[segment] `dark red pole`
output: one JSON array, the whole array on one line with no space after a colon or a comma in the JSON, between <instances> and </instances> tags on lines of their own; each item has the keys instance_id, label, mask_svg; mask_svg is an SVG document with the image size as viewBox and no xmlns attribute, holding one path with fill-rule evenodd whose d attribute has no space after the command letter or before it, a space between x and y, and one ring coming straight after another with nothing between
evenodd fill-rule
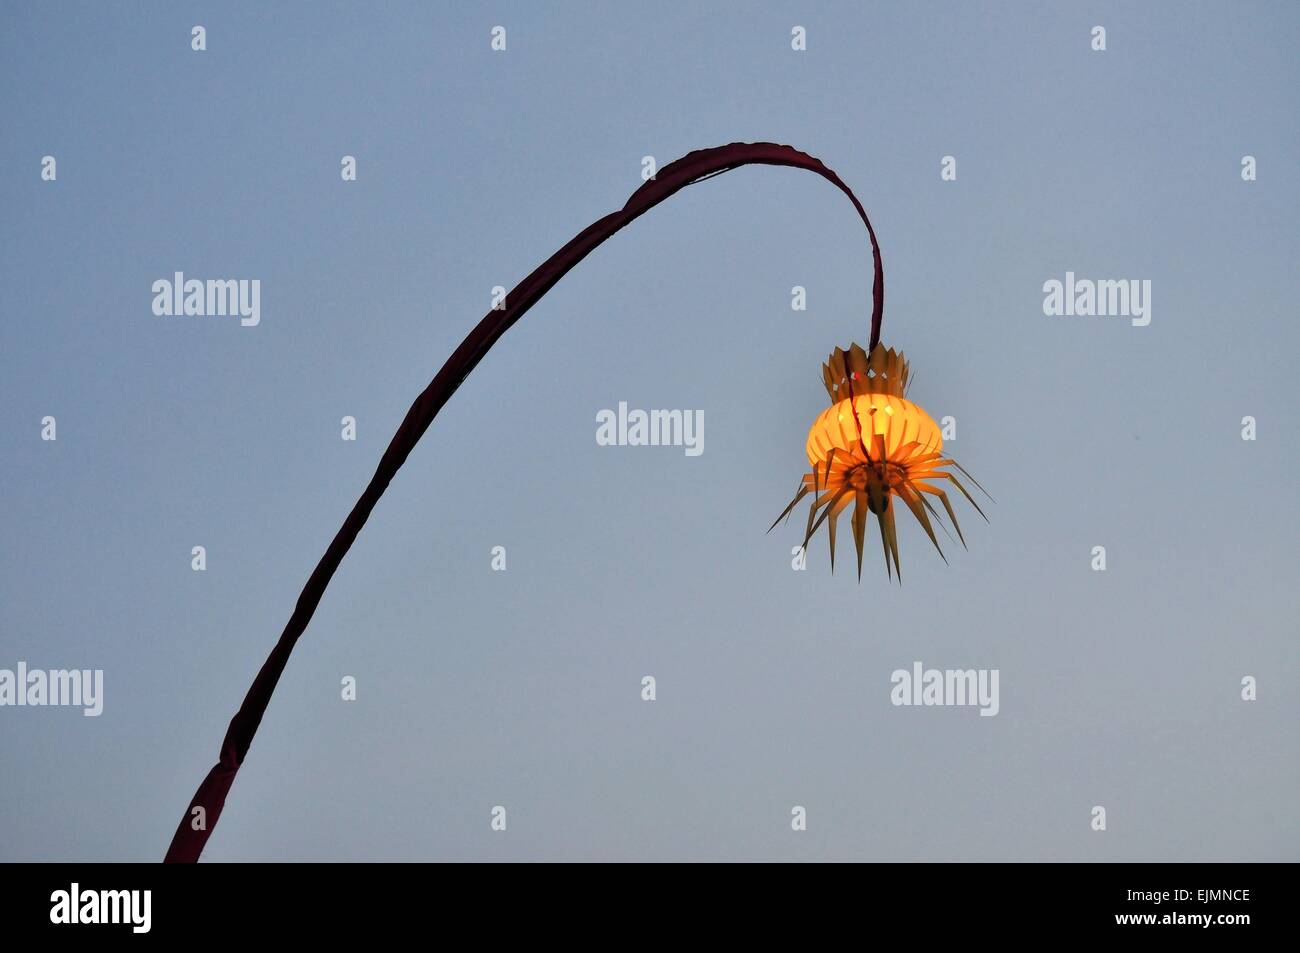
<instances>
[{"instance_id":1,"label":"dark red pole","mask_svg":"<svg viewBox=\"0 0 1300 953\"><path fill-rule=\"evenodd\" d=\"M502 335L563 276L609 237L656 205L692 183L744 165L759 164L797 167L822 175L849 197L867 229L872 246L874 269L873 300L869 351L878 344L883 308L883 269L876 235L860 202L838 176L815 158L790 147L771 143L734 144L692 152L663 168L633 194L623 208L590 225L523 280L507 296L504 309L490 311L469 334L409 409L370 481L309 578L282 633L230 723L220 749L219 759L203 780L179 824L164 858L165 862L196 862L217 822L231 786L249 748L293 648L309 622L332 577L388 485L442 407ZM202 808L203 822L198 828L195 808Z\"/></svg>"}]
</instances>

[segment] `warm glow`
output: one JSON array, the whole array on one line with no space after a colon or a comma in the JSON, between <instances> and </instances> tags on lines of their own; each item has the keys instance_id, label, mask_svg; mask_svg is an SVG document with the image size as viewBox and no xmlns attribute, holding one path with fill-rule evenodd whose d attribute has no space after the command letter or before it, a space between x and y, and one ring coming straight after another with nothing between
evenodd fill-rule
<instances>
[{"instance_id":1,"label":"warm glow","mask_svg":"<svg viewBox=\"0 0 1300 953\"><path fill-rule=\"evenodd\" d=\"M878 346L869 356L855 343L847 352L837 348L823 368L823 380L833 404L818 417L809 432L807 450L811 471L803 477L797 494L776 522L787 517L804 495L813 495L803 547L823 522L827 523L833 570L838 516L853 504L852 524L860 577L866 521L873 514L878 521L887 572L900 575L894 500L902 500L943 557L933 526L936 522L946 534L948 530L930 498L938 499L964 546L961 530L947 494L934 481L947 480L983 514L959 478L945 468L951 465L978 488L979 484L955 461L943 455L941 429L921 407L905 398L910 368L900 352Z\"/></svg>"},{"instance_id":2,"label":"warm glow","mask_svg":"<svg viewBox=\"0 0 1300 953\"><path fill-rule=\"evenodd\" d=\"M906 443L915 442L928 451L940 451L943 445L939 427L923 409L906 399L884 394L866 394L840 401L822 413L813 424L808 436L807 451L810 465L815 467L824 463L831 448L844 453L860 445L860 436L865 434L868 444L875 435L885 436L886 455L896 454Z\"/></svg>"}]
</instances>

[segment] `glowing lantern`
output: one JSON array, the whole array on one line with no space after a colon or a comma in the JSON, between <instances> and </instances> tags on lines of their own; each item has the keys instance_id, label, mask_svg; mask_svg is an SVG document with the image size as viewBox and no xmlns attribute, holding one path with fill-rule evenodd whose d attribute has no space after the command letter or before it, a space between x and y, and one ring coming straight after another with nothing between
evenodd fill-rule
<instances>
[{"instance_id":1,"label":"glowing lantern","mask_svg":"<svg viewBox=\"0 0 1300 953\"><path fill-rule=\"evenodd\" d=\"M977 481L952 459L944 456L940 428L922 408L904 397L909 381L909 365L900 352L878 346L869 355L854 343L847 352L837 347L823 367L824 383L833 404L813 422L806 447L811 471L803 477L796 496L772 525L788 517L803 496L813 494L804 547L823 522L827 522L833 571L837 522L840 513L853 504L852 524L860 578L867 514L877 516L887 571L900 577L894 499L901 500L917 519L944 560L930 517L947 533L943 520L928 497L938 498L964 546L961 530L947 494L931 481L948 480L985 516L960 480L944 467L953 466L983 492Z\"/></svg>"}]
</instances>

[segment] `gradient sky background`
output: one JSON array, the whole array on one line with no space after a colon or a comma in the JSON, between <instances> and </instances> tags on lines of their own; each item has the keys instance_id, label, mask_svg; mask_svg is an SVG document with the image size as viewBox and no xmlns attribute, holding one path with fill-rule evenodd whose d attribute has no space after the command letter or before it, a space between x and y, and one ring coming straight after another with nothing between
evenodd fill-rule
<instances>
[{"instance_id":1,"label":"gradient sky background","mask_svg":"<svg viewBox=\"0 0 1300 953\"><path fill-rule=\"evenodd\" d=\"M860 195L882 240L887 289L883 340L912 359L915 401L959 422L951 451L997 498L988 526L958 503L970 546L944 565L911 519L901 532L903 587L888 583L872 540L862 580L829 568L820 536L803 573L790 569L799 522L764 536L803 472L806 429L826 403L819 366L834 346L867 341L871 272L865 233L844 196L814 174L746 168L683 191L594 253L509 332L445 408L379 505L299 643L204 857L212 859L1300 860L1297 611L1297 107L1300 7L1281 4L489 4L90 4L8 5L0 16L0 185L4 318L0 326L0 666L104 668L105 711L0 708L0 860L157 860L306 579L369 477L406 408L488 306L491 286L513 283L640 185L640 161L739 140L787 142L824 160ZM889 675L912 664L1001 669L1001 714L891 706ZM1152 280L1153 322L1043 316L1041 284L1065 274ZM260 278L262 322L153 316L151 282L179 270L194 278ZM706 451L596 446L595 413L618 405L703 410ZM57 156L58 182L40 181L42 155ZM1240 180L1242 155L1258 157L1258 182ZM340 181L342 155L358 157L358 181ZM508 547L508 572L490 571L492 546ZM508 27L508 51L488 49L494 24ZM1238 698L1245 674L1259 678L1258 702ZM1108 28L1108 51L1089 50L1092 25ZM339 700L341 676L358 678L357 702ZM207 52L190 51L191 25L207 27ZM657 676L658 701L640 701L642 675ZM44 415L58 417L58 442L39 440ZM191 546L207 547L208 571L190 571ZM1107 546L1109 570L1090 571L1092 546ZM957 182L939 180L944 154L958 157ZM808 831L790 831L793 804L808 808ZM341 416L358 418L358 441L340 440ZM790 50L792 25L808 28L808 51ZM496 804L509 809L508 832L489 830ZM1240 440L1242 416L1258 418L1258 441ZM808 311L790 310L794 284L808 288ZM1108 831L1089 830L1096 804L1108 808Z\"/></svg>"}]
</instances>

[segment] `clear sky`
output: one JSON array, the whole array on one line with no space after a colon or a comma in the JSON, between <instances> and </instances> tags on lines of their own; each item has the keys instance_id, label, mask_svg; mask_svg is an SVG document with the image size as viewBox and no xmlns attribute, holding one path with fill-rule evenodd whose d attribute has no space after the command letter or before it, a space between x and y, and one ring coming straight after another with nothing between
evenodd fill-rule
<instances>
[{"instance_id":1,"label":"clear sky","mask_svg":"<svg viewBox=\"0 0 1300 953\"><path fill-rule=\"evenodd\" d=\"M592 220L621 205L641 181L641 161L734 141L786 142L821 158L858 193L878 228L888 280L883 339L912 360L915 401L958 424L949 449L996 498L987 525L959 502L970 551L949 545L946 566L911 520L901 525L903 586L888 582L873 542L860 584L816 542L803 572L790 566L802 519L764 536L803 472L806 429L826 404L819 366L833 347L867 342L871 271L864 231L845 198L819 177L791 169L746 168L684 190L591 255L503 338L438 417L374 513L295 652L206 852L207 859L1300 860L1297 608L1297 106L1300 9L1294 3L668 4L7 4L0 16L0 406L0 667L103 669L105 711L0 707L0 860L158 860L244 693L408 406L491 302ZM892 706L890 674L913 665L999 670L1000 712ZM260 322L153 314L151 284L174 274L260 280ZM1044 282L1076 277L1151 281L1151 321L1043 314ZM597 446L596 414L627 406L703 411L705 448ZM340 178L342 156L357 157L357 181ZM356 677L357 701L340 699L342 677ZM793 286L807 288L807 311L791 310ZM1107 831L1091 830L1092 807L1106 807ZM191 50L193 25L206 27L206 51Z\"/></svg>"}]
</instances>

